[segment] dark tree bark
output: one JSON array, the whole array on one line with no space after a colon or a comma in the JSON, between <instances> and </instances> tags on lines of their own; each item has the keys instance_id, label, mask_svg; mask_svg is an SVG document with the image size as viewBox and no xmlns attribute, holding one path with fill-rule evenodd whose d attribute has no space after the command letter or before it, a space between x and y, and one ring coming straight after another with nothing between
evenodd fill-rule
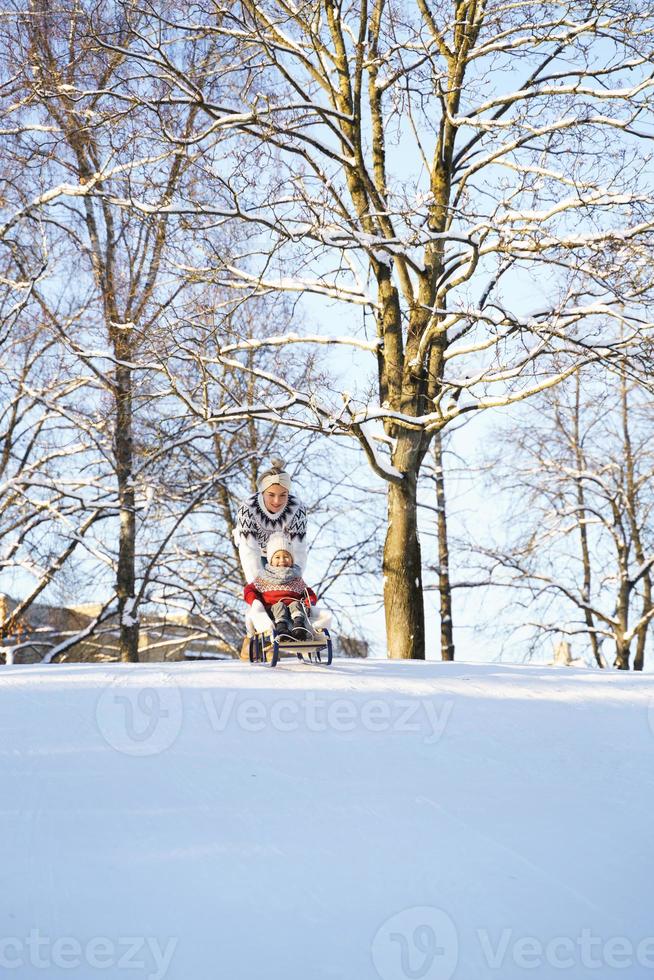
<instances>
[{"instance_id":1,"label":"dark tree bark","mask_svg":"<svg viewBox=\"0 0 654 980\"><path fill-rule=\"evenodd\" d=\"M587 514L584 483L581 477L575 479L577 495L577 504L579 509L578 524L583 572L582 599L585 604L583 611L594 659L600 669L605 666L600 650L596 630L595 620L590 606L592 594L592 566L590 553L586 520ZM580 429L580 418L581 408L580 404L581 382L579 371L575 377L575 398L573 428L574 449L578 473L584 472L585 464Z\"/></svg>"},{"instance_id":2,"label":"dark tree bark","mask_svg":"<svg viewBox=\"0 0 654 980\"><path fill-rule=\"evenodd\" d=\"M621 404L625 467L627 510L636 559L640 567L645 567L645 553L638 514L639 504L635 473L635 463L629 421L629 404L627 380L623 372L621 379ZM646 569L642 575L643 593L641 612L642 627L638 631L636 641L636 650L633 663L633 670L643 671L646 644L652 606L652 586L650 569Z\"/></svg>"},{"instance_id":3,"label":"dark tree bark","mask_svg":"<svg viewBox=\"0 0 654 980\"><path fill-rule=\"evenodd\" d=\"M117 365L115 373L115 391L116 413L115 442L114 446L120 517L118 559L116 577L116 587L120 633L120 659L127 662L138 662L139 634L139 622L135 603L136 583L135 565L136 555L136 527L133 476L133 411L132 372L126 364L130 355L129 344L123 341L116 344L116 356L122 362Z\"/></svg>"},{"instance_id":4,"label":"dark tree bark","mask_svg":"<svg viewBox=\"0 0 654 980\"><path fill-rule=\"evenodd\" d=\"M434 455L437 510L437 526L439 570L438 568L440 611L440 639L441 659L445 661L454 661L455 651L453 633L452 597L449 569L449 546L447 521L444 462L444 457L441 432L439 430L434 439Z\"/></svg>"},{"instance_id":5,"label":"dark tree bark","mask_svg":"<svg viewBox=\"0 0 654 980\"><path fill-rule=\"evenodd\" d=\"M424 616L421 557L417 528L416 483L415 477L407 476L402 483L389 485L388 498L388 526L383 557L384 595L389 657L393 659L425 659Z\"/></svg>"}]
</instances>

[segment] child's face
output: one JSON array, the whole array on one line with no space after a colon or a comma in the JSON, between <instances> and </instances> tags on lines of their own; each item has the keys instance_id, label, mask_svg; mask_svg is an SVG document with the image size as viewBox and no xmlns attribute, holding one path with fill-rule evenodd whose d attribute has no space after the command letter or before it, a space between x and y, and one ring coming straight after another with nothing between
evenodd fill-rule
<instances>
[{"instance_id":1,"label":"child's face","mask_svg":"<svg viewBox=\"0 0 654 980\"><path fill-rule=\"evenodd\" d=\"M271 560L271 565L275 567L291 567L294 562L290 553L284 550L279 550L274 553Z\"/></svg>"}]
</instances>

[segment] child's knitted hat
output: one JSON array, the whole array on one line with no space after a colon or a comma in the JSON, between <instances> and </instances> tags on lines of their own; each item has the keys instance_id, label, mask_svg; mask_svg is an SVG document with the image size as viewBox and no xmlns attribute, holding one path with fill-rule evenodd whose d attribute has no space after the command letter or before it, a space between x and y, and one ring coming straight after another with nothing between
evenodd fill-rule
<instances>
[{"instance_id":1,"label":"child's knitted hat","mask_svg":"<svg viewBox=\"0 0 654 980\"><path fill-rule=\"evenodd\" d=\"M269 469L264 472L259 478L257 484L258 491L263 494L268 487L279 484L290 492L292 479L289 473L284 470L284 461L278 458L273 458Z\"/></svg>"},{"instance_id":2,"label":"child's knitted hat","mask_svg":"<svg viewBox=\"0 0 654 980\"><path fill-rule=\"evenodd\" d=\"M269 536L266 548L266 557L269 564L277 551L285 551L289 553L294 560L294 551L292 539L285 532L275 532Z\"/></svg>"}]
</instances>

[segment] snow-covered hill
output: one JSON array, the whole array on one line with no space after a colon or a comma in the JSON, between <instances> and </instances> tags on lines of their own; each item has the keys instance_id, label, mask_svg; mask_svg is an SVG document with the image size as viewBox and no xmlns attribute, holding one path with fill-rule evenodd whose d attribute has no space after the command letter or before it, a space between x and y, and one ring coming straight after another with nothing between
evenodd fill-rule
<instances>
[{"instance_id":1,"label":"snow-covered hill","mask_svg":"<svg viewBox=\"0 0 654 980\"><path fill-rule=\"evenodd\" d=\"M0 975L9 977L152 978L172 980L370 980L451 980L654 976L654 922L652 915L654 776L654 679L581 670L458 664L336 661L330 670L288 663L274 671L237 663L101 666L6 667L0 675L1 764Z\"/></svg>"}]
</instances>

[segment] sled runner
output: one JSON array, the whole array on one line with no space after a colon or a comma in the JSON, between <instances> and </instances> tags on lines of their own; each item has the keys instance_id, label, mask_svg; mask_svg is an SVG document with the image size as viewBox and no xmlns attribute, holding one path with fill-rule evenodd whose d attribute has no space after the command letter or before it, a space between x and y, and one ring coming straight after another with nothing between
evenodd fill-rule
<instances>
[{"instance_id":1,"label":"sled runner","mask_svg":"<svg viewBox=\"0 0 654 980\"><path fill-rule=\"evenodd\" d=\"M301 661L315 665L322 664L327 666L331 664L333 654L331 637L327 629L319 630L313 638L301 641L295 640L285 634L279 634L272 628L266 633L255 633L250 636L249 647L249 658L251 663L260 663L267 664L272 667L276 666L281 657L291 657L295 656Z\"/></svg>"}]
</instances>

